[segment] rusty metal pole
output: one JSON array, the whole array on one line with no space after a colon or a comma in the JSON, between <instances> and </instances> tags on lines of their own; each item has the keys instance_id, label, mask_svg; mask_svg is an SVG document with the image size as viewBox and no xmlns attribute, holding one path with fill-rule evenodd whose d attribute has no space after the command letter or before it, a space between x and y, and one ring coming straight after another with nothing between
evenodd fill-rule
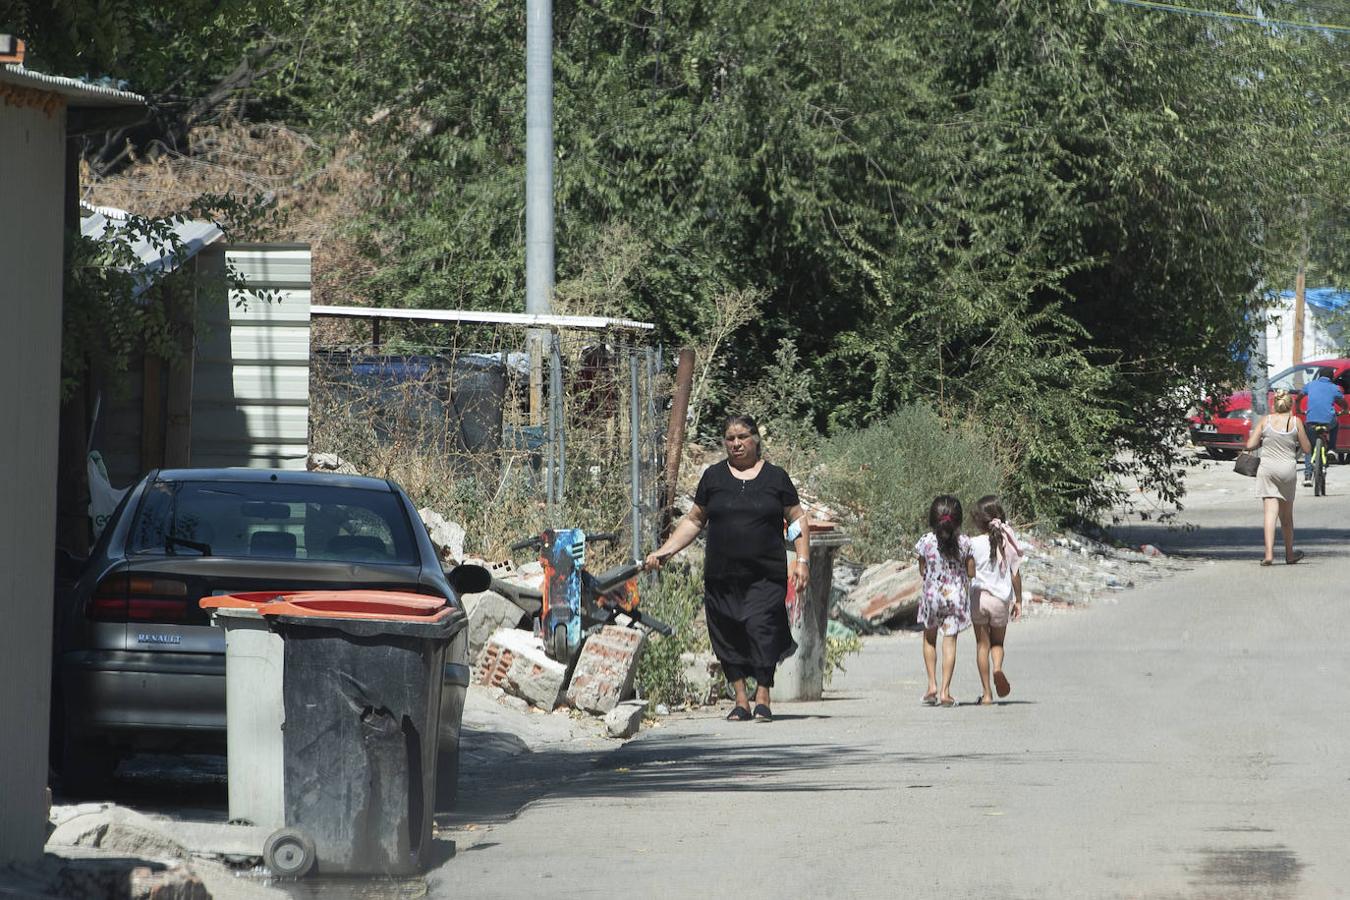
<instances>
[{"instance_id":1,"label":"rusty metal pole","mask_svg":"<svg viewBox=\"0 0 1350 900\"><path fill-rule=\"evenodd\" d=\"M674 394L667 431L665 485L662 514L662 539L668 536L673 519L672 510L675 500L681 463L687 416L692 384L695 355L693 349L685 348L679 352Z\"/></svg>"}]
</instances>

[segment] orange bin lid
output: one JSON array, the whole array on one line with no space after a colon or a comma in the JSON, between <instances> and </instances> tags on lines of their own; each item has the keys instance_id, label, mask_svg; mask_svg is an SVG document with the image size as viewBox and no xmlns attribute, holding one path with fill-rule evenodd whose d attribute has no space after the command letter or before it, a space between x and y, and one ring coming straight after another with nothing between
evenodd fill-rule
<instances>
[{"instance_id":1,"label":"orange bin lid","mask_svg":"<svg viewBox=\"0 0 1350 900\"><path fill-rule=\"evenodd\" d=\"M201 598L198 605L203 609L245 609L258 610L262 606L271 602L284 599L290 595L286 592L271 591L267 592L251 592L228 595L219 595Z\"/></svg>"},{"instance_id":2,"label":"orange bin lid","mask_svg":"<svg viewBox=\"0 0 1350 900\"><path fill-rule=\"evenodd\" d=\"M254 592L203 598L199 604L204 608L236 608L253 609L265 616L357 619L368 620L433 622L452 614L454 610L441 598L406 592L374 590L330 590L290 592Z\"/></svg>"}]
</instances>

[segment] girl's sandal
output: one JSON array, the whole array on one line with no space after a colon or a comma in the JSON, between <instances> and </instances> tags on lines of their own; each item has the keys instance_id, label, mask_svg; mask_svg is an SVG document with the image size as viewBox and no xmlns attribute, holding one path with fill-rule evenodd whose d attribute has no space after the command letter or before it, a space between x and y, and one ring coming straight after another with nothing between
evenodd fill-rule
<instances>
[{"instance_id":1,"label":"girl's sandal","mask_svg":"<svg viewBox=\"0 0 1350 900\"><path fill-rule=\"evenodd\" d=\"M726 718L730 721L750 721L752 717L751 711L744 707L737 705L729 712Z\"/></svg>"},{"instance_id":2,"label":"girl's sandal","mask_svg":"<svg viewBox=\"0 0 1350 900\"><path fill-rule=\"evenodd\" d=\"M1011 691L1011 685L1005 674L1001 671L997 671L993 673L993 681L998 697L1002 698L1007 696Z\"/></svg>"},{"instance_id":3,"label":"girl's sandal","mask_svg":"<svg viewBox=\"0 0 1350 900\"><path fill-rule=\"evenodd\" d=\"M1306 556L1305 552L1301 550L1296 550L1292 557L1286 557L1286 564L1291 565L1296 564Z\"/></svg>"},{"instance_id":4,"label":"girl's sandal","mask_svg":"<svg viewBox=\"0 0 1350 900\"><path fill-rule=\"evenodd\" d=\"M938 701L937 691L926 693L922 698L922 704L926 706L935 706Z\"/></svg>"}]
</instances>

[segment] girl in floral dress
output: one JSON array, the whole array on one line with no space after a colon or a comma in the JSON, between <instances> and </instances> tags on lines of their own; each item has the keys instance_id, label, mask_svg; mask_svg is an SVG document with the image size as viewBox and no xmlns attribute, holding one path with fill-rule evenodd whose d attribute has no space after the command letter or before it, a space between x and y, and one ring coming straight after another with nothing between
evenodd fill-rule
<instances>
[{"instance_id":1,"label":"girl in floral dress","mask_svg":"<svg viewBox=\"0 0 1350 900\"><path fill-rule=\"evenodd\" d=\"M950 495L939 495L932 501L928 518L930 530L915 545L923 586L917 622L924 628L923 655L929 684L922 700L925 705L957 706L957 702L949 692L954 671L957 634L971 626L969 599L970 580L975 575L970 539L961 533L962 507L959 499ZM942 683L940 693L936 676L938 631L943 635Z\"/></svg>"}]
</instances>

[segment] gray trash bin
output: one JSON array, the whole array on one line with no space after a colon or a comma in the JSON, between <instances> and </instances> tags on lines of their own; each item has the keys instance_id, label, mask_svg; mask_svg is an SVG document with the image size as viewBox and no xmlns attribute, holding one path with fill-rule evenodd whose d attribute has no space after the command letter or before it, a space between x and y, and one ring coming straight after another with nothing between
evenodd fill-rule
<instances>
[{"instance_id":1,"label":"gray trash bin","mask_svg":"<svg viewBox=\"0 0 1350 900\"><path fill-rule=\"evenodd\" d=\"M828 624L834 560L840 548L849 542L844 534L837 532L821 532L810 535L810 582L804 596L795 596L789 606L789 619L792 636L798 647L795 653L777 667L773 692L773 699L787 701L809 701L821 699L823 695L826 657L826 635Z\"/></svg>"},{"instance_id":2,"label":"gray trash bin","mask_svg":"<svg viewBox=\"0 0 1350 900\"><path fill-rule=\"evenodd\" d=\"M226 649L226 685L228 808L230 821L274 829L284 826L283 781L283 731L284 713L282 692L283 640L269 628L259 609L279 596L276 592L206 598L201 605L213 613L213 623L225 631Z\"/></svg>"}]
</instances>

